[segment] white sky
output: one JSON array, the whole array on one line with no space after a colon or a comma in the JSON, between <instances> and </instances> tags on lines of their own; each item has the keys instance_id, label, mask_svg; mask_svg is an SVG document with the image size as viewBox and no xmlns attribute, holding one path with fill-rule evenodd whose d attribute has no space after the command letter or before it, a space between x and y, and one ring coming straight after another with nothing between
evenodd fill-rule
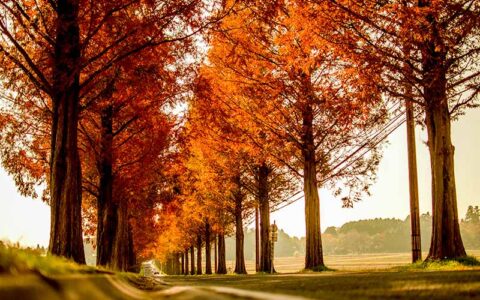
<instances>
[{"instance_id":1,"label":"white sky","mask_svg":"<svg viewBox=\"0 0 480 300\"><path fill-rule=\"evenodd\" d=\"M340 226L346 222L355 220L380 217L385 218L399 218L404 219L409 213L408 180L406 141L406 128L402 126L390 136L390 145L386 146L383 158L379 167L378 180L371 188L372 196L364 199L349 209L341 208L341 201L332 197L328 190L321 190L320 197L322 231L329 226ZM22 197L18 194L11 178L0 167L0 239L6 239L28 245L48 245L49 234L50 211L48 206L38 199L30 199ZM478 173L480 169L480 109L470 111L458 121L454 122L452 131L455 148L455 166L458 203L460 218L464 217L468 205L480 205L480 177ZM420 208L421 213L431 211L429 160L427 149L424 143L426 139L426 134L417 129L417 153L419 178ZM304 209L304 202L302 200L272 214L271 221L276 223L290 235L305 236Z\"/></svg>"}]
</instances>

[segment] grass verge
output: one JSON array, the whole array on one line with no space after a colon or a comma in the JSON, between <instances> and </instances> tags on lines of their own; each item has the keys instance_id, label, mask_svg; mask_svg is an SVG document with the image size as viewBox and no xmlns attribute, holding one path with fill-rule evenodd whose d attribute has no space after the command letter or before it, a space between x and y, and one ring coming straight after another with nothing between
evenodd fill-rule
<instances>
[{"instance_id":1,"label":"grass verge","mask_svg":"<svg viewBox=\"0 0 480 300\"><path fill-rule=\"evenodd\" d=\"M39 273L46 276L51 275L83 274L112 273L112 272L95 267L78 264L65 258L48 255L42 255L36 251L5 246L0 244L0 273L15 275L27 273Z\"/></svg>"},{"instance_id":2,"label":"grass verge","mask_svg":"<svg viewBox=\"0 0 480 300\"><path fill-rule=\"evenodd\" d=\"M443 271L466 270L475 269L480 267L480 261L476 258L472 256L460 257L462 258L443 260L433 260L421 261L411 264L403 266L398 267L394 267L393 270L402 271Z\"/></svg>"}]
</instances>

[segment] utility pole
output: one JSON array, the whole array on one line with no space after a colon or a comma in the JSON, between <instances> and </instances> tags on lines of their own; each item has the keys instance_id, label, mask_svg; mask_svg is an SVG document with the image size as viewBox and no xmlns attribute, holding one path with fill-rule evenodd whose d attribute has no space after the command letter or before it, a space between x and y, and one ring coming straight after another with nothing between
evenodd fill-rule
<instances>
[{"instance_id":1,"label":"utility pole","mask_svg":"<svg viewBox=\"0 0 480 300\"><path fill-rule=\"evenodd\" d=\"M412 263L422 259L421 248L420 223L419 210L418 181L416 154L415 131L415 124L413 104L409 99L406 99L406 116L407 138L408 159L409 175L410 206L411 232L412 258Z\"/></svg>"},{"instance_id":2,"label":"utility pole","mask_svg":"<svg viewBox=\"0 0 480 300\"><path fill-rule=\"evenodd\" d=\"M214 236L214 272L217 273L218 269L218 252L217 239L218 235L216 233Z\"/></svg>"},{"instance_id":3,"label":"utility pole","mask_svg":"<svg viewBox=\"0 0 480 300\"><path fill-rule=\"evenodd\" d=\"M259 258L260 254L259 239L259 211L257 206L255 209L255 262L256 272L260 271L259 270Z\"/></svg>"}]
</instances>

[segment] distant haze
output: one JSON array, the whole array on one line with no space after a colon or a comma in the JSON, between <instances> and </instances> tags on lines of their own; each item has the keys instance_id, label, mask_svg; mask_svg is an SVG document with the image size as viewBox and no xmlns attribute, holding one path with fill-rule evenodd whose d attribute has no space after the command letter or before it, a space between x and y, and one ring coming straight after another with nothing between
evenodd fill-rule
<instances>
[{"instance_id":1,"label":"distant haze","mask_svg":"<svg viewBox=\"0 0 480 300\"><path fill-rule=\"evenodd\" d=\"M348 221L380 217L405 219L409 213L407 154L405 128L403 125L389 137L389 145L385 147L384 155L379 167L378 179L371 189L372 197L366 197L349 209L343 208L340 200L334 198L328 190L321 189L320 193L321 219L322 233L327 226L340 226ZM37 199L30 199L22 197L18 194L12 180L4 171L0 168L0 239L6 239L28 245L47 245L49 238L50 211L48 206ZM455 149L455 165L458 204L460 219L464 216L468 205L480 205L480 178L478 174L480 167L480 110L469 110L465 116L461 116L459 121L454 122L452 132ZM424 213L431 210L429 158L426 146L426 133L417 128L417 147L420 201L420 212ZM279 227L292 236L300 237L305 235L304 211L304 202L301 200L272 214L271 221L275 220Z\"/></svg>"}]
</instances>

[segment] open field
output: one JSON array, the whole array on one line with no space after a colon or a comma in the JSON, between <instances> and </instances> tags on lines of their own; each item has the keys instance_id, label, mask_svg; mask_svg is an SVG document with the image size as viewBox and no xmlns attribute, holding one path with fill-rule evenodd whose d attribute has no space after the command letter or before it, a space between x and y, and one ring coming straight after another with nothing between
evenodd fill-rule
<instances>
[{"instance_id":1,"label":"open field","mask_svg":"<svg viewBox=\"0 0 480 300\"><path fill-rule=\"evenodd\" d=\"M315 299L333 299L337 300L358 299L414 299L418 300L447 299L480 299L480 269L476 270L452 271L406 271L402 272L393 271L348 272L344 271L303 274L263 275L188 276L173 276L164 278L168 283L180 286L206 287L211 286L219 286L249 290L292 295Z\"/></svg>"},{"instance_id":2,"label":"open field","mask_svg":"<svg viewBox=\"0 0 480 300\"><path fill-rule=\"evenodd\" d=\"M379 270L397 266L401 266L411 263L411 254L407 252L405 253L395 253L373 254L343 255L329 255L325 256L325 263L329 268L337 270ZM297 272L303 269L304 261L304 256L299 257L281 257L275 259L275 267L277 272L282 273L292 273ZM255 262L251 260L246 260L246 266L248 273L255 273ZM472 256L480 258L480 250L470 250L466 252ZM235 263L234 261L227 261L227 267L232 270L234 269ZM423 252L423 258L427 257L427 252Z\"/></svg>"},{"instance_id":3,"label":"open field","mask_svg":"<svg viewBox=\"0 0 480 300\"><path fill-rule=\"evenodd\" d=\"M167 283L177 286L204 287L218 286L264 292L318 299L431 299L480 299L480 267L448 267L438 270L434 268L423 270L408 267L410 262L410 253L389 253L385 254L340 255L324 257L328 267L339 271L331 271L319 273L298 273L303 267L303 257L285 257L276 259L276 269L281 274L271 275L256 275L254 271L254 261L247 261L247 268L250 275L231 275L219 276L215 275L191 276L169 276L164 279ZM471 256L480 257L480 250L468 251ZM233 262L228 261L227 266L231 268Z\"/></svg>"},{"instance_id":4,"label":"open field","mask_svg":"<svg viewBox=\"0 0 480 300\"><path fill-rule=\"evenodd\" d=\"M121 300L142 299L215 299L221 300L240 299L276 300L325 299L418 299L422 300L449 299L480 299L480 266L475 267L454 262L408 265L409 253L367 255L329 256L326 260L330 266L339 270L317 273L307 272L287 273L271 275L260 274L242 275L223 275L177 276L145 277L129 273L115 273L98 268L81 266L62 258L38 256L31 252L22 250L0 248L0 299L27 299L31 300L50 299L117 299ZM283 258L277 260L277 270L284 272L301 269L303 258ZM478 255L480 251L469 253Z\"/></svg>"}]
</instances>

